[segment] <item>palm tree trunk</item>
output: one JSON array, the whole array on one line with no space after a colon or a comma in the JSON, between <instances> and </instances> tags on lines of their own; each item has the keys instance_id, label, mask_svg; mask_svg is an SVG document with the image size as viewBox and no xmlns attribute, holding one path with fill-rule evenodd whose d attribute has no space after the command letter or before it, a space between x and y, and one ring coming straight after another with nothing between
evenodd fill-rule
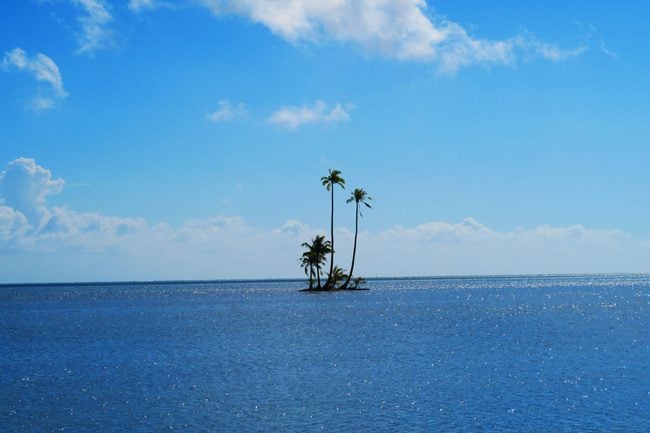
<instances>
[{"instance_id":1,"label":"palm tree trunk","mask_svg":"<svg viewBox=\"0 0 650 433\"><path fill-rule=\"evenodd\" d=\"M359 213L359 202L357 202L356 205L355 229L355 232L352 261L351 264L350 271L346 280L346 281L341 288L345 290L348 286L352 277L354 268L356 252L357 244L358 227Z\"/></svg>"},{"instance_id":2,"label":"palm tree trunk","mask_svg":"<svg viewBox=\"0 0 650 433\"><path fill-rule=\"evenodd\" d=\"M330 287L334 263L334 236L333 232L334 210L334 191L335 185L332 185L331 194L331 249L330 268L327 281L326 283L326 287Z\"/></svg>"},{"instance_id":3,"label":"palm tree trunk","mask_svg":"<svg viewBox=\"0 0 650 433\"><path fill-rule=\"evenodd\" d=\"M316 265L316 269L317 269L316 273L317 277L317 284L318 282L317 288L320 289L321 289L320 273L320 269L319 265Z\"/></svg>"},{"instance_id":4,"label":"palm tree trunk","mask_svg":"<svg viewBox=\"0 0 650 433\"><path fill-rule=\"evenodd\" d=\"M312 290L313 288L313 266L311 262L309 265L309 290Z\"/></svg>"}]
</instances>

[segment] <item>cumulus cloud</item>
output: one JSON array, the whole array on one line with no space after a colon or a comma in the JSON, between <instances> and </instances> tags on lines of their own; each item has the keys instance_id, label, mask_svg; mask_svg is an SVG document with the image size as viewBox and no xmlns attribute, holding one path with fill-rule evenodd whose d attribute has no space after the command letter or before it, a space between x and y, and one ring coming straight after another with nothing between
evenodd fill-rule
<instances>
[{"instance_id":1,"label":"cumulus cloud","mask_svg":"<svg viewBox=\"0 0 650 433\"><path fill-rule=\"evenodd\" d=\"M37 82L46 84L46 88L40 88L41 95L35 97L32 103L33 108L38 109L48 109L53 107L57 101L64 98L68 95L63 86L63 80L59 69L55 62L49 57L41 53L37 53L34 55L29 55L24 49L17 47L10 51L5 53L2 63L2 69L21 71L30 74Z\"/></svg>"},{"instance_id":2,"label":"cumulus cloud","mask_svg":"<svg viewBox=\"0 0 650 433\"><path fill-rule=\"evenodd\" d=\"M553 44L540 42L530 34L518 35L502 40L492 40L473 37L460 25L437 13L428 6L426 0L368 0L362 1L332 0L198 0L218 16L235 14L265 26L278 36L292 43L317 43L324 40L331 40L358 45L364 49L391 58L426 62L436 64L442 73L452 74L462 67L473 65L513 64L521 54L528 57L533 55L557 61L581 53L584 47L574 48L566 50Z\"/></svg>"},{"instance_id":3,"label":"cumulus cloud","mask_svg":"<svg viewBox=\"0 0 650 433\"><path fill-rule=\"evenodd\" d=\"M22 236L29 227L27 220L23 214L10 207L6 206L0 205L0 245L14 238Z\"/></svg>"},{"instance_id":4,"label":"cumulus cloud","mask_svg":"<svg viewBox=\"0 0 650 433\"><path fill-rule=\"evenodd\" d=\"M77 37L78 48L76 52L92 54L97 50L107 48L112 46L114 42L112 33L108 26L113 19L106 3L102 0L70 0L80 13L77 19L80 25L81 29Z\"/></svg>"},{"instance_id":5,"label":"cumulus cloud","mask_svg":"<svg viewBox=\"0 0 650 433\"><path fill-rule=\"evenodd\" d=\"M46 206L46 200L47 196L59 193L62 189L64 184L64 179L53 179L50 171L36 164L33 159L25 158L19 158L9 163L5 170L0 173L0 198L3 204L21 213L29 223L38 228L49 217L49 212Z\"/></svg>"},{"instance_id":6,"label":"cumulus cloud","mask_svg":"<svg viewBox=\"0 0 650 433\"><path fill-rule=\"evenodd\" d=\"M345 109L339 102L331 109L322 101L318 100L313 105L294 106L283 106L272 113L268 119L268 122L274 125L285 128L290 130L294 130L305 124L314 123L331 123L348 121L350 117L349 112L352 106L348 105Z\"/></svg>"},{"instance_id":7,"label":"cumulus cloud","mask_svg":"<svg viewBox=\"0 0 650 433\"><path fill-rule=\"evenodd\" d=\"M244 103L239 103L235 104L231 103L227 98L218 102L219 108L215 111L209 114L207 117L210 121L217 123L224 122L229 122L237 119L244 118L248 116L248 110Z\"/></svg>"}]
</instances>

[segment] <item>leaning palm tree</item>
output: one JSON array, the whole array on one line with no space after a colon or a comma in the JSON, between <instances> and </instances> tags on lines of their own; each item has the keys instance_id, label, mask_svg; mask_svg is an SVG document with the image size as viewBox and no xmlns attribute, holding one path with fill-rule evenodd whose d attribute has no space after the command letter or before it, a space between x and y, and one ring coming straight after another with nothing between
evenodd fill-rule
<instances>
[{"instance_id":1,"label":"leaning palm tree","mask_svg":"<svg viewBox=\"0 0 650 433\"><path fill-rule=\"evenodd\" d=\"M357 188L351 193L351 197L347 201L347 203L354 202L356 207L355 230L354 242L352 260L351 265L350 272L345 282L341 287L343 289L347 288L349 284L352 277L353 272L354 268L357 244L359 216L363 216L360 210L360 204L362 204L369 208L372 208L368 202L372 199L364 189Z\"/></svg>"},{"instance_id":2,"label":"leaning palm tree","mask_svg":"<svg viewBox=\"0 0 650 433\"><path fill-rule=\"evenodd\" d=\"M341 171L329 169L329 175L321 178L322 184L329 191L331 191L331 247L330 268L326 284L326 288L330 288L332 285L331 279L334 263L334 235L333 231L334 221L334 186L338 185L345 189L345 180L341 176Z\"/></svg>"},{"instance_id":3,"label":"leaning palm tree","mask_svg":"<svg viewBox=\"0 0 650 433\"><path fill-rule=\"evenodd\" d=\"M321 284L320 277L322 273L321 268L326 262L326 256L332 250L330 241L326 241L324 235L318 235L313 239L311 244L304 243L303 245L310 249L305 253L312 264L316 269L315 273L317 278L317 289L322 289Z\"/></svg>"}]
</instances>

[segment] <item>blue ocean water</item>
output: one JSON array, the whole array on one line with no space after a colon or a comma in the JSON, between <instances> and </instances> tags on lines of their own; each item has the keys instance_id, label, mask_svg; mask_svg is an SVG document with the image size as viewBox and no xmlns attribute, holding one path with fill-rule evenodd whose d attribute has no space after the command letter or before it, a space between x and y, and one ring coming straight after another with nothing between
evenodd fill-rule
<instances>
[{"instance_id":1,"label":"blue ocean water","mask_svg":"<svg viewBox=\"0 0 650 433\"><path fill-rule=\"evenodd\" d=\"M541 276L378 280L369 282L370 292L298 293L301 282L238 282L0 287L0 432L146 432L171 431L196 432L481 432L649 432L650 424L650 275L612 275L604 276Z\"/></svg>"}]
</instances>

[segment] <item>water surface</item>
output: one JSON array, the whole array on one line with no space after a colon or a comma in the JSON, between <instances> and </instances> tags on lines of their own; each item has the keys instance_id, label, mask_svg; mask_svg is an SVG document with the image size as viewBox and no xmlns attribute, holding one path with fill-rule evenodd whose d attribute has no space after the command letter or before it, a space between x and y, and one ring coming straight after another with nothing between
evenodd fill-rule
<instances>
[{"instance_id":1,"label":"water surface","mask_svg":"<svg viewBox=\"0 0 650 433\"><path fill-rule=\"evenodd\" d=\"M368 283L372 291L306 294L297 292L302 282L237 282L0 287L0 430L4 432L143 432L180 430L186 432L368 432L372 431L505 432L650 432L650 277L646 275L611 275L607 276L536 276L378 280Z\"/></svg>"}]
</instances>

